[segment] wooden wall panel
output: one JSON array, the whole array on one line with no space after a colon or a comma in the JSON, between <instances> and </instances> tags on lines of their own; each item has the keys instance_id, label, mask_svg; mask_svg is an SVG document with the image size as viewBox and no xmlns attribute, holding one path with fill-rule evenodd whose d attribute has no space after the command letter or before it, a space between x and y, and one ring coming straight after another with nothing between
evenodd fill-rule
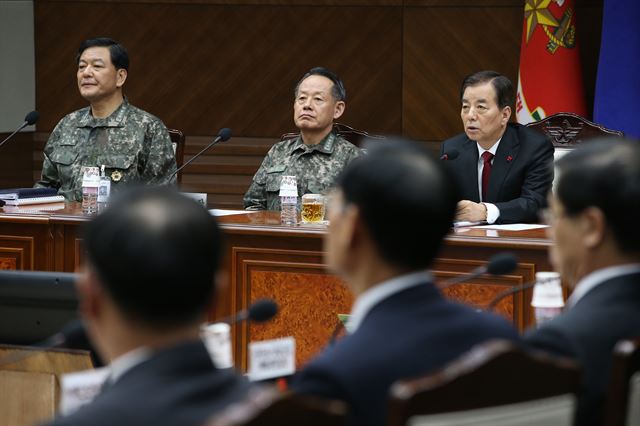
<instances>
[{"instance_id":1,"label":"wooden wall panel","mask_svg":"<svg viewBox=\"0 0 640 426\"><path fill-rule=\"evenodd\" d=\"M518 60L523 12L521 7L500 8L470 7L446 8L407 8L405 15L405 28L403 66L403 129L406 136L423 140L442 140L462 131L459 114L459 87L464 76L482 69L495 69L517 82Z\"/></svg>"},{"instance_id":2,"label":"wooden wall panel","mask_svg":"<svg viewBox=\"0 0 640 426\"><path fill-rule=\"evenodd\" d=\"M32 179L32 163L31 159L33 148L33 132L21 132L16 135L4 145L0 149L0 188L10 188L30 186L33 184ZM6 133L0 133L0 141L4 140L10 134ZM16 123L17 128L21 123Z\"/></svg>"},{"instance_id":3,"label":"wooden wall panel","mask_svg":"<svg viewBox=\"0 0 640 426\"><path fill-rule=\"evenodd\" d=\"M348 106L343 121L378 132L401 132L401 61L402 9L386 7L296 7L113 3L61 2L38 1L36 5L37 104L42 116L39 131L49 131L64 114L84 105L75 87L75 70L74 59L77 47L84 38L107 34L120 41L128 48L131 59L130 73L125 89L132 102L162 118L168 126L183 130L188 135L214 135L220 127L228 126L239 136L277 136L293 129L292 116L293 87L301 75L313 66L324 65L336 71L344 79L348 94Z\"/></svg>"}]
</instances>

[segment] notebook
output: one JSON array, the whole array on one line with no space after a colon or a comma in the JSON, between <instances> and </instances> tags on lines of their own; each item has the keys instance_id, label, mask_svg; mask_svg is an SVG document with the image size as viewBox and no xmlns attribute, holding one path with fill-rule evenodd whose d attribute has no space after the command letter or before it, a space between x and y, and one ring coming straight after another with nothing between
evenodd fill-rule
<instances>
[{"instance_id":1,"label":"notebook","mask_svg":"<svg viewBox=\"0 0 640 426\"><path fill-rule=\"evenodd\" d=\"M8 199L4 200L7 205L18 206L40 204L55 203L64 202L65 198L60 195L55 195L53 196L44 196L32 198L26 198Z\"/></svg>"},{"instance_id":2,"label":"notebook","mask_svg":"<svg viewBox=\"0 0 640 426\"><path fill-rule=\"evenodd\" d=\"M12 188L8 189L0 189L0 200L7 200L28 199L44 197L48 197L57 196L58 192L56 188Z\"/></svg>"}]
</instances>

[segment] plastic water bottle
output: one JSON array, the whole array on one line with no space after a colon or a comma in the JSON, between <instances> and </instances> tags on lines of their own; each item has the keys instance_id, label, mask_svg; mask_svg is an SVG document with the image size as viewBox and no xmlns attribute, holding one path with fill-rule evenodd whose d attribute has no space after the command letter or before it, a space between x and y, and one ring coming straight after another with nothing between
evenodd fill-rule
<instances>
[{"instance_id":1,"label":"plastic water bottle","mask_svg":"<svg viewBox=\"0 0 640 426\"><path fill-rule=\"evenodd\" d=\"M98 204L97 202L98 192L100 181L99 171L98 167L83 167L82 170L83 174L82 187L82 210L83 214L93 214L97 213Z\"/></svg>"},{"instance_id":2,"label":"plastic water bottle","mask_svg":"<svg viewBox=\"0 0 640 426\"><path fill-rule=\"evenodd\" d=\"M557 272L538 272L536 275L536 284L533 290L533 295L531 304L534 309L536 324L538 327L554 318L561 313L564 306L564 301L560 277Z\"/></svg>"},{"instance_id":3,"label":"plastic water bottle","mask_svg":"<svg viewBox=\"0 0 640 426\"><path fill-rule=\"evenodd\" d=\"M279 195L281 203L281 224L286 225L296 225L298 221L297 218L297 202L298 198L297 183L297 176L286 175L281 178Z\"/></svg>"},{"instance_id":4,"label":"plastic water bottle","mask_svg":"<svg viewBox=\"0 0 640 426\"><path fill-rule=\"evenodd\" d=\"M97 204L98 187L88 186L82 186L82 214L95 214L98 208Z\"/></svg>"},{"instance_id":5,"label":"plastic water bottle","mask_svg":"<svg viewBox=\"0 0 640 426\"><path fill-rule=\"evenodd\" d=\"M297 225L297 196L280 196L281 204L281 224L286 225Z\"/></svg>"},{"instance_id":6,"label":"plastic water bottle","mask_svg":"<svg viewBox=\"0 0 640 426\"><path fill-rule=\"evenodd\" d=\"M110 194L111 182L110 178L105 175L105 166L102 164L101 168L99 184L97 198L97 202L98 212L100 212L106 208Z\"/></svg>"}]
</instances>

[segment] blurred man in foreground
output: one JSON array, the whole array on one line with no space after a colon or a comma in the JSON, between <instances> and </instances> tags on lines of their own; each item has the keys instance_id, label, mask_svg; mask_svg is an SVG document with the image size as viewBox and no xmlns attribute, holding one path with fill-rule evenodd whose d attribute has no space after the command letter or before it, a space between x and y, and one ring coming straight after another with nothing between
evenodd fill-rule
<instances>
[{"instance_id":1,"label":"blurred man in foreground","mask_svg":"<svg viewBox=\"0 0 640 426\"><path fill-rule=\"evenodd\" d=\"M613 348L618 340L640 336L640 227L638 223L640 208L640 146L637 142L611 139L585 143L557 161L558 179L555 193L551 195L548 216L551 236L555 242L550 251L550 260L572 291L566 305L565 312L540 328L529 332L525 337L532 346L577 359L584 368L584 393L579 402L577 425L602 425L603 407Z\"/></svg>"},{"instance_id":2,"label":"blurred man in foreground","mask_svg":"<svg viewBox=\"0 0 640 426\"><path fill-rule=\"evenodd\" d=\"M511 81L504 76L492 71L481 71L464 78L461 90L461 116L465 133L444 141L441 147L441 155L458 152L458 157L447 162L461 186L462 192L455 220L464 221L485 221L492 223L537 222L539 210L546 206L546 197L553 180L553 144L543 135L518 124L509 123L514 102L514 90Z\"/></svg>"},{"instance_id":3,"label":"blurred man in foreground","mask_svg":"<svg viewBox=\"0 0 640 426\"><path fill-rule=\"evenodd\" d=\"M339 118L345 110L346 93L343 83L333 72L321 67L312 69L301 78L294 91L294 121L301 133L298 137L275 144L269 151L255 175L251 184L244 197L244 207L253 210L280 210L279 188L282 176L296 176L299 196L308 193L318 193L325 194L332 186L336 177L349 162L361 154L359 148L332 132L334 120Z\"/></svg>"},{"instance_id":4,"label":"blurred man in foreground","mask_svg":"<svg viewBox=\"0 0 640 426\"><path fill-rule=\"evenodd\" d=\"M332 270L344 279L356 298L348 324L349 334L312 361L294 380L292 387L297 392L341 399L350 404L354 424L373 426L386 424L388 390L397 379L414 377L443 366L477 344L492 338L517 339L517 332L502 319L453 302L443 297L433 282L433 278L428 270L452 224L459 193L453 179L441 163L411 143L396 141L389 142L372 148L367 155L354 160L338 178L336 193L329 207L330 228L325 241L326 260Z\"/></svg>"},{"instance_id":5,"label":"blurred man in foreground","mask_svg":"<svg viewBox=\"0 0 640 426\"><path fill-rule=\"evenodd\" d=\"M77 83L81 96L89 102L89 106L67 115L56 125L44 149L44 159L41 180L36 183L35 187L53 187L69 201L82 201L82 170L84 166L104 168L106 176L111 180L112 190L117 191L127 183L162 185L175 182L175 178L170 178L176 168L175 153L166 128L158 118L130 104L123 94L123 87L128 76L129 58L126 49L110 38L97 38L84 41L79 48L77 58Z\"/></svg>"},{"instance_id":6,"label":"blurred man in foreground","mask_svg":"<svg viewBox=\"0 0 640 426\"><path fill-rule=\"evenodd\" d=\"M147 188L124 193L105 211L87 225L84 242L88 257L78 285L81 314L93 343L104 360L110 362L110 374L103 392L92 402L66 417L58 418L54 425L200 425L214 413L232 403L245 398L250 385L232 371L217 369L199 336L199 329L213 300L220 256L220 232L214 218L197 203L167 188Z\"/></svg>"}]
</instances>

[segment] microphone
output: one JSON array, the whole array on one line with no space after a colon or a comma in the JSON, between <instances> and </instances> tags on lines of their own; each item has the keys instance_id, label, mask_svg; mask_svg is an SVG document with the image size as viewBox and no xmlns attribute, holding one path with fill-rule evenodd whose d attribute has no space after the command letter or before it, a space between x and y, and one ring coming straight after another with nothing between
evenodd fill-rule
<instances>
[{"instance_id":1,"label":"microphone","mask_svg":"<svg viewBox=\"0 0 640 426\"><path fill-rule=\"evenodd\" d=\"M24 353L12 353L0 360L0 367L21 361L39 352L57 348L82 349L90 351L95 366L103 366L102 362L94 351L89 340L82 320L77 319L69 322L58 332L44 340L31 346L29 351ZM276 302L270 299L259 299L248 308L237 313L220 321L228 324L232 324L243 321L248 320L255 322L265 322L273 318L278 313L278 306Z\"/></svg>"},{"instance_id":2,"label":"microphone","mask_svg":"<svg viewBox=\"0 0 640 426\"><path fill-rule=\"evenodd\" d=\"M514 286L502 292L492 299L485 309L488 311L492 311L498 303L506 297L515 293L534 287L538 283L535 280L520 286Z\"/></svg>"},{"instance_id":3,"label":"microphone","mask_svg":"<svg viewBox=\"0 0 640 426\"><path fill-rule=\"evenodd\" d=\"M235 323L247 320L259 323L268 321L276 315L278 311L278 306L276 302L271 299L260 299L255 302L247 309L241 311L232 316L226 317L216 322L221 322L229 324L235 324Z\"/></svg>"},{"instance_id":4,"label":"microphone","mask_svg":"<svg viewBox=\"0 0 640 426\"><path fill-rule=\"evenodd\" d=\"M83 348L90 343L82 320L73 320L68 323L57 333L42 342L33 346L46 349L63 347L72 348ZM275 316L278 311L278 305L272 299L259 299L247 309L241 311L227 319L222 321L231 324L242 321L249 320L255 322L266 322Z\"/></svg>"},{"instance_id":5,"label":"microphone","mask_svg":"<svg viewBox=\"0 0 640 426\"><path fill-rule=\"evenodd\" d=\"M0 143L0 147L3 145L17 133L25 127L29 125L32 125L36 123L39 118L39 113L36 111L30 111L25 117L24 121L19 128L12 133Z\"/></svg>"},{"instance_id":6,"label":"microphone","mask_svg":"<svg viewBox=\"0 0 640 426\"><path fill-rule=\"evenodd\" d=\"M487 264L474 269L468 274L459 276L446 281L438 286L440 290L442 290L451 286L465 282L478 277L483 274L498 275L502 275L507 274L515 270L518 264L517 257L511 253L506 252L504 253L499 253L491 257L487 263Z\"/></svg>"},{"instance_id":7,"label":"microphone","mask_svg":"<svg viewBox=\"0 0 640 426\"><path fill-rule=\"evenodd\" d=\"M171 175L168 180L170 180L188 165L206 151L218 143L226 141L230 139L232 135L231 129L227 128L223 128L219 130L217 135L212 142L199 152L192 157L185 163L180 167L173 173Z\"/></svg>"},{"instance_id":8,"label":"microphone","mask_svg":"<svg viewBox=\"0 0 640 426\"><path fill-rule=\"evenodd\" d=\"M448 152L445 152L439 159L443 161L453 160L457 158L459 156L459 152L458 150L454 148Z\"/></svg>"}]
</instances>

